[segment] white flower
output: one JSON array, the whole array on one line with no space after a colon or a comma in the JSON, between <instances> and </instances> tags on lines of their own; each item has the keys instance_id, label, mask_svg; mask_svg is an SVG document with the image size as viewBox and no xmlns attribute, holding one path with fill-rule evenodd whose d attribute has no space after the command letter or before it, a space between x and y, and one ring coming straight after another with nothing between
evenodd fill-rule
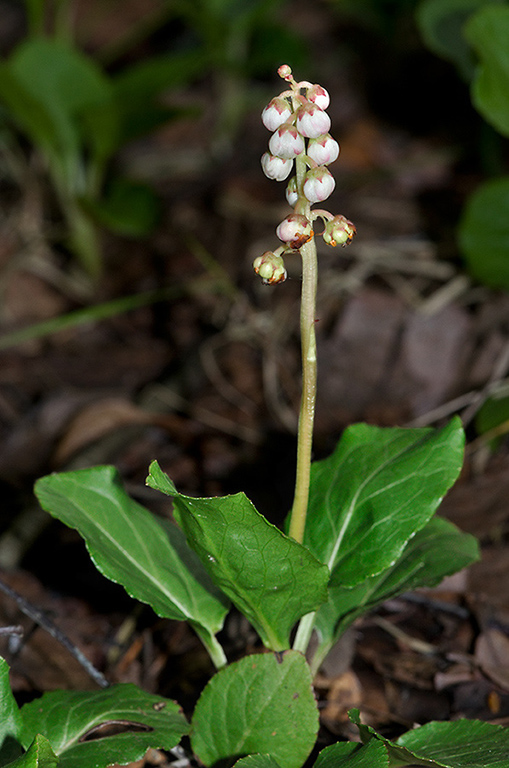
<instances>
[{"instance_id":1,"label":"white flower","mask_svg":"<svg viewBox=\"0 0 509 768\"><path fill-rule=\"evenodd\" d=\"M330 98L328 92L321 86L316 84L307 90L307 99L313 103L318 107L323 110L328 108L330 102Z\"/></svg>"},{"instance_id":2,"label":"white flower","mask_svg":"<svg viewBox=\"0 0 509 768\"><path fill-rule=\"evenodd\" d=\"M309 140L307 152L308 156L319 165L327 165L333 162L339 157L340 149L339 145L328 133Z\"/></svg>"},{"instance_id":3,"label":"white flower","mask_svg":"<svg viewBox=\"0 0 509 768\"><path fill-rule=\"evenodd\" d=\"M298 195L296 179L294 175L289 181L285 192L287 201L291 207L294 207L298 200Z\"/></svg>"},{"instance_id":4,"label":"white flower","mask_svg":"<svg viewBox=\"0 0 509 768\"><path fill-rule=\"evenodd\" d=\"M303 215L294 213L287 216L279 225L276 230L276 234L279 239L297 249L312 238L314 234L310 221Z\"/></svg>"},{"instance_id":5,"label":"white flower","mask_svg":"<svg viewBox=\"0 0 509 768\"><path fill-rule=\"evenodd\" d=\"M330 119L326 112L310 102L307 102L297 110L297 128L300 134L308 138L316 138L324 134L328 133L331 125Z\"/></svg>"},{"instance_id":6,"label":"white flower","mask_svg":"<svg viewBox=\"0 0 509 768\"><path fill-rule=\"evenodd\" d=\"M305 148L304 140L295 127L287 125L283 125L274 132L269 141L269 149L271 154L281 158L292 159L303 152Z\"/></svg>"},{"instance_id":7,"label":"white flower","mask_svg":"<svg viewBox=\"0 0 509 768\"><path fill-rule=\"evenodd\" d=\"M306 175L303 190L305 196L308 201L312 203L320 202L328 198L335 188L335 181L331 173L325 167L322 166L309 170Z\"/></svg>"},{"instance_id":8,"label":"white flower","mask_svg":"<svg viewBox=\"0 0 509 768\"><path fill-rule=\"evenodd\" d=\"M279 97L274 97L262 112L262 122L267 129L273 132L288 120L291 116L292 112L287 101Z\"/></svg>"},{"instance_id":9,"label":"white flower","mask_svg":"<svg viewBox=\"0 0 509 768\"><path fill-rule=\"evenodd\" d=\"M267 177L279 181L285 180L289 175L293 166L293 160L277 157L265 152L261 159L262 170Z\"/></svg>"}]
</instances>

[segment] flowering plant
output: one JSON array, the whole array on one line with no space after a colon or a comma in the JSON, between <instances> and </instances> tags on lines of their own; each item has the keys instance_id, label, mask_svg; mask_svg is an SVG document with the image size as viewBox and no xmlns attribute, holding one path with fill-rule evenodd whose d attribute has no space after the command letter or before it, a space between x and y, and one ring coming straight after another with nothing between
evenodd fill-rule
<instances>
[{"instance_id":1,"label":"flowering plant","mask_svg":"<svg viewBox=\"0 0 509 768\"><path fill-rule=\"evenodd\" d=\"M332 646L354 619L390 598L417 586L431 585L477 558L476 541L433 513L461 470L464 435L457 419L439 429L384 429L362 424L349 426L331 457L311 464L312 431L316 385L315 307L317 264L313 225L319 217L326 222L323 237L331 245L348 243L356 230L346 218L311 209L311 203L328 196L334 186L325 164L340 152L328 132L328 95L321 86L294 81L287 65L278 71L291 86L265 108L262 120L274 132L261 166L271 178L288 178L295 161L296 174L289 183L288 197L295 209L276 229L284 245L256 259L255 269L266 283L275 284L286 279L283 254L299 250L303 265L301 330L302 334L303 388L299 423L295 496L285 534L269 523L244 494L201 499L182 494L154 460L146 484L173 499L173 521L157 518L126 494L113 467L99 467L52 475L39 480L35 490L43 508L82 534L94 563L105 576L123 585L129 594L150 605L162 617L189 622L205 646L217 670L200 695L189 724L174 702L142 693L130 685L111 686L101 693L54 692L18 709L7 686L5 667L0 664L0 691L5 712L0 732L12 753L13 744L26 750L12 765L52 767L57 759L68 768L122 764L141 758L148 745L172 750L189 731L191 748L202 765L247 768L300 768L308 758L318 737L319 713L312 687L313 675ZM508 731L482 722L434 723L390 741L360 723L358 711L350 712L362 742L332 744L316 757L315 768L387 768L414 764L436 767L503 768L509 747ZM260 637L257 651L229 664L219 633L232 603L247 619ZM122 728L98 732L111 721ZM309 651L313 631L317 640Z\"/></svg>"}]
</instances>

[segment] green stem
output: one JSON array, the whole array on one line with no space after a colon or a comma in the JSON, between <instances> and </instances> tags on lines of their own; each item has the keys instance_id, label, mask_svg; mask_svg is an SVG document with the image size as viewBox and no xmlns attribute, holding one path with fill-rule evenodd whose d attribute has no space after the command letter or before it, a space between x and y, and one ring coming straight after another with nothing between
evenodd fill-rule
<instances>
[{"instance_id":1,"label":"green stem","mask_svg":"<svg viewBox=\"0 0 509 768\"><path fill-rule=\"evenodd\" d=\"M302 361L302 390L298 429L297 461L295 489L289 531L289 535L302 544L304 534L308 503L313 430L316 395L317 373L316 343L315 328L317 277L317 255L314 237L300 248L302 260L302 281L300 322ZM295 211L309 217L310 207L301 195ZM301 189L302 169L297 164L297 186Z\"/></svg>"},{"instance_id":2,"label":"green stem","mask_svg":"<svg viewBox=\"0 0 509 768\"><path fill-rule=\"evenodd\" d=\"M227 659L223 649L216 637L198 625L193 624L193 628L205 647L216 669L218 670L227 665Z\"/></svg>"},{"instance_id":3,"label":"green stem","mask_svg":"<svg viewBox=\"0 0 509 768\"><path fill-rule=\"evenodd\" d=\"M311 612L302 617L299 623L295 638L293 645L293 649L299 651L304 654L306 653L314 626L316 612Z\"/></svg>"}]
</instances>

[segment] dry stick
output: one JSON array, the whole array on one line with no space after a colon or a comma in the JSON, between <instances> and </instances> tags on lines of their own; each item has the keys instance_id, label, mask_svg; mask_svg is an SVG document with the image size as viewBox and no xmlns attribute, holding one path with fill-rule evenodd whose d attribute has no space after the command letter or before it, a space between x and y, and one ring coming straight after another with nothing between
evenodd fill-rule
<instances>
[{"instance_id":1,"label":"dry stick","mask_svg":"<svg viewBox=\"0 0 509 768\"><path fill-rule=\"evenodd\" d=\"M0 580L0 590L4 592L10 598L15 601L21 611L45 630L54 638L63 645L95 681L101 688L107 688L110 684L102 674L52 621L41 611L27 601L13 589Z\"/></svg>"}]
</instances>

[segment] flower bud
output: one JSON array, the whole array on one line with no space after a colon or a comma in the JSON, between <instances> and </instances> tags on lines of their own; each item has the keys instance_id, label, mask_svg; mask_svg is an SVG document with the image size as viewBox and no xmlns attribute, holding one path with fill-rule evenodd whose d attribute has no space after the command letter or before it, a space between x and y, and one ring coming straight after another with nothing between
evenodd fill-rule
<instances>
[{"instance_id":1,"label":"flower bud","mask_svg":"<svg viewBox=\"0 0 509 768\"><path fill-rule=\"evenodd\" d=\"M290 117L292 113L287 100L279 97L274 97L262 112L262 121L265 127L272 132L274 131L287 121Z\"/></svg>"},{"instance_id":2,"label":"flower bud","mask_svg":"<svg viewBox=\"0 0 509 768\"><path fill-rule=\"evenodd\" d=\"M288 244L293 248L298 249L313 237L314 234L311 223L304 215L294 213L287 216L279 225L276 230L276 234L279 239Z\"/></svg>"},{"instance_id":3,"label":"flower bud","mask_svg":"<svg viewBox=\"0 0 509 768\"><path fill-rule=\"evenodd\" d=\"M293 160L277 157L265 152L261 159L262 170L267 177L279 181L285 180L291 172L293 165Z\"/></svg>"},{"instance_id":4,"label":"flower bud","mask_svg":"<svg viewBox=\"0 0 509 768\"><path fill-rule=\"evenodd\" d=\"M315 84L308 89L307 94L307 99L321 109L324 110L328 107L330 102L330 98L328 92L321 85Z\"/></svg>"},{"instance_id":5,"label":"flower bud","mask_svg":"<svg viewBox=\"0 0 509 768\"><path fill-rule=\"evenodd\" d=\"M280 77L284 79L288 79L291 78L292 72L292 70L290 66L286 64L282 64L278 69L278 73Z\"/></svg>"},{"instance_id":6,"label":"flower bud","mask_svg":"<svg viewBox=\"0 0 509 768\"><path fill-rule=\"evenodd\" d=\"M298 200L297 181L294 175L289 181L285 191L287 201L291 207L294 207Z\"/></svg>"},{"instance_id":7,"label":"flower bud","mask_svg":"<svg viewBox=\"0 0 509 768\"><path fill-rule=\"evenodd\" d=\"M307 172L303 187L303 191L306 198L310 203L315 203L320 202L328 198L335 188L335 181L331 173L322 165L317 168L311 169Z\"/></svg>"},{"instance_id":8,"label":"flower bud","mask_svg":"<svg viewBox=\"0 0 509 768\"><path fill-rule=\"evenodd\" d=\"M287 272L282 257L277 255L272 252L268 251L261 256L257 257L253 263L254 270L262 279L264 284L269 285L277 284L286 280L287 276Z\"/></svg>"},{"instance_id":9,"label":"flower bud","mask_svg":"<svg viewBox=\"0 0 509 768\"><path fill-rule=\"evenodd\" d=\"M334 247L338 245L345 246L351 242L356 233L356 228L353 223L341 215L338 215L326 223L325 229L323 233L323 238L326 243Z\"/></svg>"},{"instance_id":10,"label":"flower bud","mask_svg":"<svg viewBox=\"0 0 509 768\"><path fill-rule=\"evenodd\" d=\"M307 152L308 156L319 165L327 165L333 162L339 157L340 149L339 145L328 133L321 136L309 140Z\"/></svg>"},{"instance_id":11,"label":"flower bud","mask_svg":"<svg viewBox=\"0 0 509 768\"><path fill-rule=\"evenodd\" d=\"M281 158L292 159L303 152L305 148L304 140L295 127L287 125L283 125L274 132L269 141L269 149L271 154Z\"/></svg>"},{"instance_id":12,"label":"flower bud","mask_svg":"<svg viewBox=\"0 0 509 768\"><path fill-rule=\"evenodd\" d=\"M331 125L330 119L326 112L310 102L306 102L297 110L297 121L296 125L299 133L308 138L316 138L324 134L328 133Z\"/></svg>"}]
</instances>

